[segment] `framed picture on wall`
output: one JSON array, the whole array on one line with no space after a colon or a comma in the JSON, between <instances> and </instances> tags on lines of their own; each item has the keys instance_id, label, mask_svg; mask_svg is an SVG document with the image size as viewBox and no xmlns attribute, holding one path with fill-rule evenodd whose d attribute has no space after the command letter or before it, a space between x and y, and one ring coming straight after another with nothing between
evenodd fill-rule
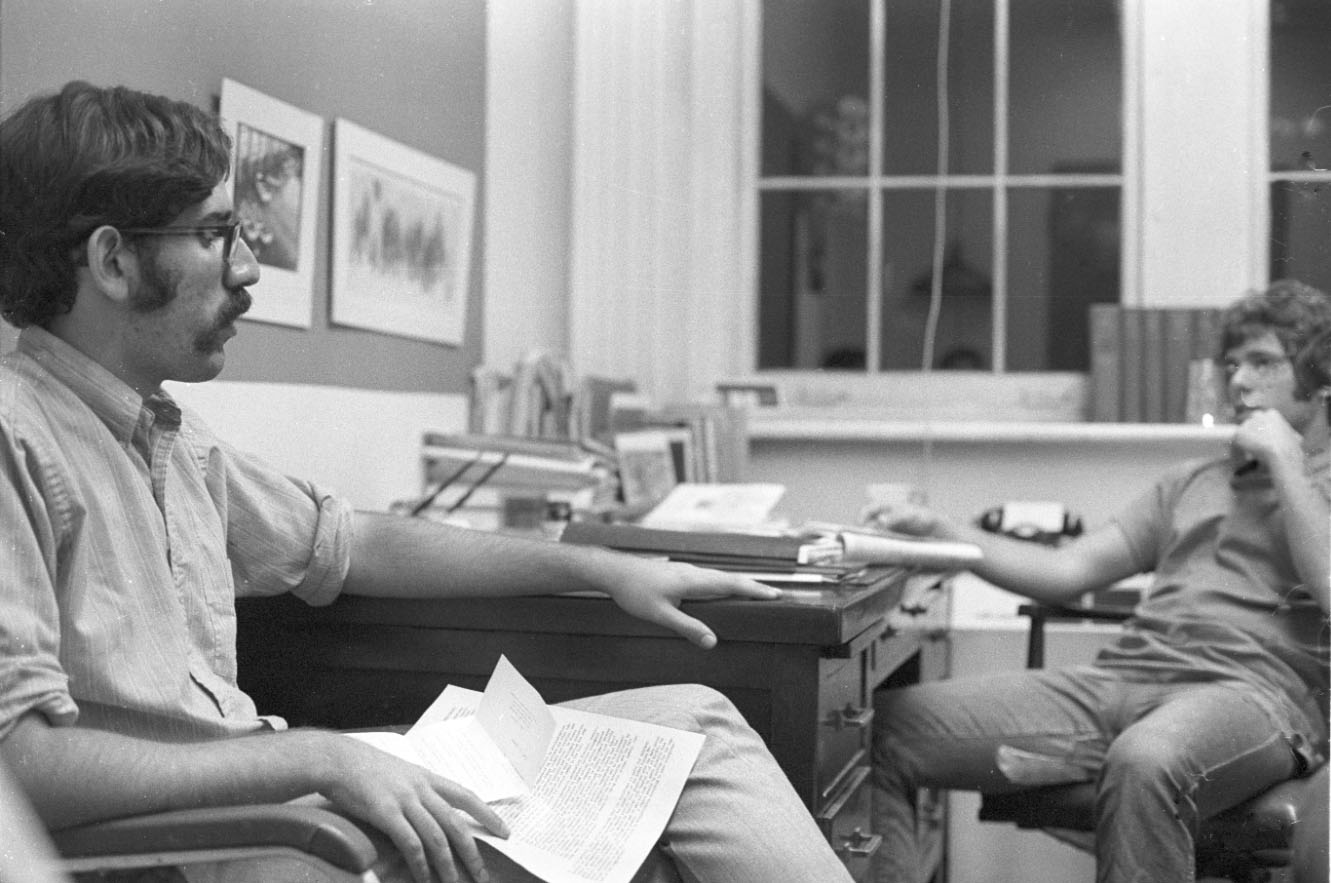
<instances>
[{"instance_id":1,"label":"framed picture on wall","mask_svg":"<svg viewBox=\"0 0 1331 883\"><path fill-rule=\"evenodd\" d=\"M334 129L333 272L331 320L335 323L452 345L462 344L465 327L476 181L475 174L339 118Z\"/></svg>"},{"instance_id":2,"label":"framed picture on wall","mask_svg":"<svg viewBox=\"0 0 1331 883\"><path fill-rule=\"evenodd\" d=\"M311 326L318 198L320 186L324 131L324 119L229 79L223 80L219 113L234 142L231 180L233 202L244 240L259 261L261 278L252 307L245 318L304 328Z\"/></svg>"}]
</instances>

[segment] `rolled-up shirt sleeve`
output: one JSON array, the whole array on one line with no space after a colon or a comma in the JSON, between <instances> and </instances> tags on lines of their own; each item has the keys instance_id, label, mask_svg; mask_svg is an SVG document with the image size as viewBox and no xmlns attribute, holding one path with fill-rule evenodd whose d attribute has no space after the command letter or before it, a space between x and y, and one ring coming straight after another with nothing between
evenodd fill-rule
<instances>
[{"instance_id":1,"label":"rolled-up shirt sleeve","mask_svg":"<svg viewBox=\"0 0 1331 883\"><path fill-rule=\"evenodd\" d=\"M327 605L340 594L350 563L353 511L348 501L310 481L287 476L258 459L218 441L210 448L208 473L214 493L225 493L228 556L231 562L237 596L270 595L290 592L312 605Z\"/></svg>"},{"instance_id":2,"label":"rolled-up shirt sleeve","mask_svg":"<svg viewBox=\"0 0 1331 883\"><path fill-rule=\"evenodd\" d=\"M62 496L49 482L41 467L31 460L10 429L0 422L0 740L6 737L20 718L32 711L41 712L52 725L74 724L79 710L69 691L69 679L59 660L61 622L55 578L59 545Z\"/></svg>"}]
</instances>

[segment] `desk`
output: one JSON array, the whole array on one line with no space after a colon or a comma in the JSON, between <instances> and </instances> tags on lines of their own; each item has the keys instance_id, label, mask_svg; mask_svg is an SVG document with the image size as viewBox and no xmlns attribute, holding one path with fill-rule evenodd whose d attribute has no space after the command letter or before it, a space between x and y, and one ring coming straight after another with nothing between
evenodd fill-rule
<instances>
[{"instance_id":1,"label":"desk","mask_svg":"<svg viewBox=\"0 0 1331 883\"><path fill-rule=\"evenodd\" d=\"M945 584L940 577L884 568L869 584L848 588L795 588L775 602L724 600L685 603L684 609L713 627L720 641L715 649L703 652L665 630L625 614L606 597L562 595L506 599L394 600L345 597L328 607L314 609L291 597L243 600L238 604L240 683L264 712L282 714L292 724L341 728L378 727L414 721L448 683L481 690L502 652L550 703L621 689L665 683L701 683L725 693L768 744L775 757L858 878L876 841L868 835L868 756L874 688L885 681L907 682L920 678L931 637L940 633L933 615Z\"/></svg>"}]
</instances>

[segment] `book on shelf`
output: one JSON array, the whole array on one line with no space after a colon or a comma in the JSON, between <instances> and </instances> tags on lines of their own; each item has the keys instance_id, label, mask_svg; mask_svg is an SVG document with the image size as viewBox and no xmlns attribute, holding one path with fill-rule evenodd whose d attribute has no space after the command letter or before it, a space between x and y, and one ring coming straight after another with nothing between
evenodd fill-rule
<instances>
[{"instance_id":1,"label":"book on shelf","mask_svg":"<svg viewBox=\"0 0 1331 883\"><path fill-rule=\"evenodd\" d=\"M703 743L702 734L546 704L536 689L502 655L483 693L449 685L406 733L388 732L346 734L470 788L501 817L511 830L507 838L495 837L468 819L473 833L547 883L628 883L661 837ZM606 762L605 745L615 746L614 762Z\"/></svg>"},{"instance_id":2,"label":"book on shelf","mask_svg":"<svg viewBox=\"0 0 1331 883\"><path fill-rule=\"evenodd\" d=\"M1211 358L1217 335L1220 310L1213 308L1177 307L1127 307L1116 304L1092 304L1089 310L1091 373L1091 419L1098 421L1146 422L1150 423L1187 421L1190 378L1196 374L1194 362Z\"/></svg>"},{"instance_id":3,"label":"book on shelf","mask_svg":"<svg viewBox=\"0 0 1331 883\"><path fill-rule=\"evenodd\" d=\"M1129 423L1143 423L1145 413L1144 408L1144 338L1140 310L1133 308L1121 308L1119 312L1120 326L1121 369L1120 382L1120 420Z\"/></svg>"},{"instance_id":4,"label":"book on shelf","mask_svg":"<svg viewBox=\"0 0 1331 883\"><path fill-rule=\"evenodd\" d=\"M468 430L473 433L495 434L508 433L513 391L511 374L489 366L478 365L472 371L470 377Z\"/></svg>"},{"instance_id":5,"label":"book on shelf","mask_svg":"<svg viewBox=\"0 0 1331 883\"><path fill-rule=\"evenodd\" d=\"M1142 370L1142 409L1141 422L1157 423L1166 421L1165 390L1167 380L1165 366L1165 350L1167 343L1164 326L1167 309L1142 309L1136 311L1136 317L1141 326Z\"/></svg>"},{"instance_id":6,"label":"book on shelf","mask_svg":"<svg viewBox=\"0 0 1331 883\"><path fill-rule=\"evenodd\" d=\"M1108 303L1097 303L1089 305L1089 330L1091 366L1091 419L1098 422L1118 422L1121 418L1121 378L1120 309L1118 304Z\"/></svg>"},{"instance_id":7,"label":"book on shelf","mask_svg":"<svg viewBox=\"0 0 1331 883\"><path fill-rule=\"evenodd\" d=\"M612 417L612 403L616 394L636 394L636 384L628 379L589 375L580 379L573 392L570 407L570 422L572 434L581 439L593 440L606 445L612 445L615 427Z\"/></svg>"}]
</instances>

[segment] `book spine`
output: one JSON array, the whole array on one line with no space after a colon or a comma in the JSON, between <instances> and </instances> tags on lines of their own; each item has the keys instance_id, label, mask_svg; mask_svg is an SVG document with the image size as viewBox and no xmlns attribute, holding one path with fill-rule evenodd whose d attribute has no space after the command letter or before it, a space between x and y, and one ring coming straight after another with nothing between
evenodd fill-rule
<instances>
[{"instance_id":1,"label":"book spine","mask_svg":"<svg viewBox=\"0 0 1331 883\"><path fill-rule=\"evenodd\" d=\"M1117 304L1097 303L1090 306L1089 313L1092 375L1091 418L1097 422L1118 422L1121 418L1120 314L1122 310Z\"/></svg>"},{"instance_id":2,"label":"book spine","mask_svg":"<svg viewBox=\"0 0 1331 883\"><path fill-rule=\"evenodd\" d=\"M1164 323L1164 405L1165 409L1164 418L1165 422L1182 422L1186 419L1191 357L1193 346L1195 310L1183 308L1165 310Z\"/></svg>"},{"instance_id":3,"label":"book spine","mask_svg":"<svg viewBox=\"0 0 1331 883\"><path fill-rule=\"evenodd\" d=\"M1165 391L1165 349L1167 345L1164 328L1165 309L1147 308L1139 311L1142 339L1142 421L1149 423L1164 422L1166 418Z\"/></svg>"},{"instance_id":4,"label":"book spine","mask_svg":"<svg viewBox=\"0 0 1331 883\"><path fill-rule=\"evenodd\" d=\"M1120 421L1131 423L1144 422L1143 395L1144 379L1143 364L1144 360L1142 310L1138 308L1125 308L1120 311L1121 396Z\"/></svg>"}]
</instances>

